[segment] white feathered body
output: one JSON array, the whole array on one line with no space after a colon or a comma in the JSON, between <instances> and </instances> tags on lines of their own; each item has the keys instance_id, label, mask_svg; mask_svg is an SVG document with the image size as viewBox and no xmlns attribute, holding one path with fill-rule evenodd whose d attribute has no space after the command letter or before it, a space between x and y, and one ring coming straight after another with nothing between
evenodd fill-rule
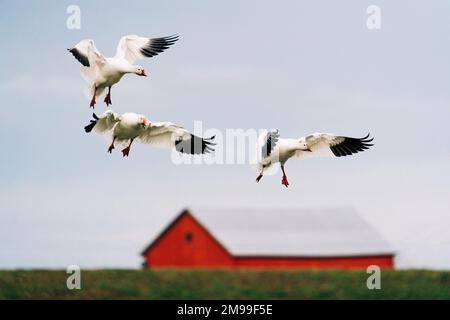
<instances>
[{"instance_id":1,"label":"white feathered body","mask_svg":"<svg viewBox=\"0 0 450 320\"><path fill-rule=\"evenodd\" d=\"M99 87L108 87L113 85L120 81L123 76L127 73L131 72L133 70L133 66L125 60L121 59L113 58L106 58L107 63L100 70L99 78L97 79L96 84Z\"/></svg>"},{"instance_id":2,"label":"white feathered body","mask_svg":"<svg viewBox=\"0 0 450 320\"><path fill-rule=\"evenodd\" d=\"M297 152L301 152L301 147L302 145L299 139L280 139L276 145L273 149L268 157L261 159L261 166L268 167L274 164L278 163L285 164L289 158L293 157Z\"/></svg>"},{"instance_id":3,"label":"white feathered body","mask_svg":"<svg viewBox=\"0 0 450 320\"><path fill-rule=\"evenodd\" d=\"M100 96L105 89L112 86L120 81L124 75L128 73L133 72L135 67L126 60L113 57L114 58L105 58L106 63L99 66L89 67L82 67L81 73L86 82L88 83L89 95L93 95L93 90L96 89L96 96Z\"/></svg>"},{"instance_id":4,"label":"white feathered body","mask_svg":"<svg viewBox=\"0 0 450 320\"><path fill-rule=\"evenodd\" d=\"M126 141L137 137L145 131L146 127L142 125L142 116L134 113L124 113L121 117L121 121L115 124L113 131L113 134L116 138L116 142Z\"/></svg>"}]
</instances>

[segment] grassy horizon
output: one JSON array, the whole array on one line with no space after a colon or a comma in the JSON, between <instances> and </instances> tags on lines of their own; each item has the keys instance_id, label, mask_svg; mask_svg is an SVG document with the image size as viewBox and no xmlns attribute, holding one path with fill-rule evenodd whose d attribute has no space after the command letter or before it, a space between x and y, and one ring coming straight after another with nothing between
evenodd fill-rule
<instances>
[{"instance_id":1,"label":"grassy horizon","mask_svg":"<svg viewBox=\"0 0 450 320\"><path fill-rule=\"evenodd\" d=\"M178 270L148 270L102 269L81 271L81 290L68 290L66 286L67 275L65 270L0 270L0 299L450 299L450 271L408 270L383 270L381 277L381 290L368 290L366 284L368 274L364 271L324 270Z\"/></svg>"}]
</instances>

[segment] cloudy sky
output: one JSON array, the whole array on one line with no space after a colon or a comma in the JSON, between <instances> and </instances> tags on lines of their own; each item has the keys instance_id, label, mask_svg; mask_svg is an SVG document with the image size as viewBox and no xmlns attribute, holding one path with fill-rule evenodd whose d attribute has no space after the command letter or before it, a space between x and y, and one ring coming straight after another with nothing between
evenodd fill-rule
<instances>
[{"instance_id":1,"label":"cloudy sky","mask_svg":"<svg viewBox=\"0 0 450 320\"><path fill-rule=\"evenodd\" d=\"M140 267L139 251L183 208L191 206L278 207L288 208L354 206L398 251L397 266L450 269L450 149L448 125L450 117L450 3L446 1L356 1L141 1L112 2L105 1L3 1L0 19L3 40L0 79L0 134L2 145L0 164L0 268L59 267L75 264L85 267ZM145 113L151 121L173 121L193 130L195 121L201 120L204 129L243 129L278 128L284 137L298 137L318 130L360 137L371 131L377 145L371 150L353 157L289 162L286 168L291 185L288 190L281 185L281 175L265 177L260 184L255 184L256 173L247 165L173 165L169 151L136 144L128 159L106 153L107 143L102 137L85 134L83 127L90 119L89 101L83 93L84 83L79 74L79 63L65 50L85 38L95 39L97 47L106 56L114 55L117 42L122 35L162 36L180 33L180 41L161 56L140 62L150 75L147 79L129 75L112 91L113 111ZM71 30L66 27L67 6L77 4L81 10L81 30ZM381 31L366 28L367 7L372 4L381 7ZM97 113L106 110L103 103L97 103Z\"/></svg>"}]
</instances>

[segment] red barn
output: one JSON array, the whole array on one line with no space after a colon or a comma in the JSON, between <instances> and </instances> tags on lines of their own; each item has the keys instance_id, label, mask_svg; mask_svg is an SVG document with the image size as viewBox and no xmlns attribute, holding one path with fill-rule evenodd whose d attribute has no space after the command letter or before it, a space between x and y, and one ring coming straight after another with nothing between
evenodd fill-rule
<instances>
[{"instance_id":1,"label":"red barn","mask_svg":"<svg viewBox=\"0 0 450 320\"><path fill-rule=\"evenodd\" d=\"M393 268L394 253L390 245L351 208L333 209L299 210L268 209L258 210L204 209L194 213L188 210L182 211L150 244L142 253L146 267L197 268L327 268L364 269L371 265L377 265L383 268Z\"/></svg>"}]
</instances>

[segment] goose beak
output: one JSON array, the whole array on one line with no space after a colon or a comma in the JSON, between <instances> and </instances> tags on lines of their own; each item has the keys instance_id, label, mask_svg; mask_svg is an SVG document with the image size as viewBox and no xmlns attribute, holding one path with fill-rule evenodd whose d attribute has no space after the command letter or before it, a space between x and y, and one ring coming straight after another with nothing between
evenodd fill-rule
<instances>
[{"instance_id":1,"label":"goose beak","mask_svg":"<svg viewBox=\"0 0 450 320\"><path fill-rule=\"evenodd\" d=\"M147 77L147 75L144 70L143 70L141 75Z\"/></svg>"}]
</instances>

